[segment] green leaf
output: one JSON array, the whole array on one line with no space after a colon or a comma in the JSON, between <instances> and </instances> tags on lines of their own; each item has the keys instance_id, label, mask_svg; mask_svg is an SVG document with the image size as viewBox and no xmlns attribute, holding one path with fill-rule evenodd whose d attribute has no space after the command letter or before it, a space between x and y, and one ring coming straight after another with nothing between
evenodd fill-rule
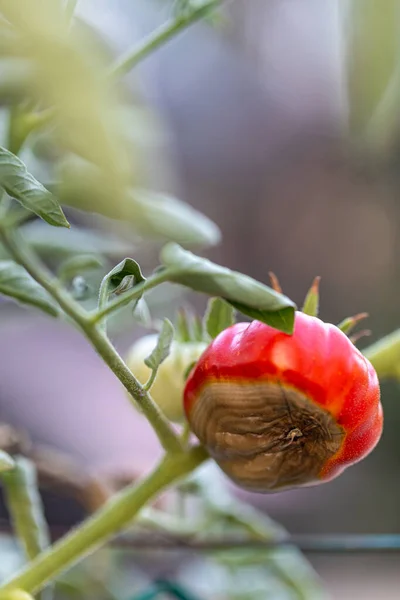
<instances>
[{"instance_id":1,"label":"green leaf","mask_svg":"<svg viewBox=\"0 0 400 600\"><path fill-rule=\"evenodd\" d=\"M146 280L141 271L139 264L134 260L130 258L126 258L119 263L104 277L100 286L98 307L100 309L106 306L110 293L120 294L140 283L146 281ZM126 304L130 303L130 298L127 298Z\"/></svg>"},{"instance_id":2,"label":"green leaf","mask_svg":"<svg viewBox=\"0 0 400 600\"><path fill-rule=\"evenodd\" d=\"M234 311L232 305L220 298L211 298L208 303L207 310L204 319L204 325L206 330L212 339L216 338L223 330L233 325L235 321L234 316Z\"/></svg>"},{"instance_id":3,"label":"green leaf","mask_svg":"<svg viewBox=\"0 0 400 600\"><path fill-rule=\"evenodd\" d=\"M192 323L192 337L193 341L195 341L200 342L205 341L205 334L202 319L197 315L196 314L193 318Z\"/></svg>"},{"instance_id":4,"label":"green leaf","mask_svg":"<svg viewBox=\"0 0 400 600\"><path fill-rule=\"evenodd\" d=\"M57 189L57 194L62 204L73 206L81 210L97 213L130 224L134 231L142 236L157 240L168 241L173 241L186 246L193 245L208 246L217 244L221 237L219 228L207 217L184 202L166 194L135 188L126 189L122 194L116 195L111 180L107 180L101 170L82 160L68 158L60 166L61 185L50 189Z\"/></svg>"},{"instance_id":5,"label":"green leaf","mask_svg":"<svg viewBox=\"0 0 400 600\"><path fill-rule=\"evenodd\" d=\"M181 308L177 313L176 322L176 337L178 341L183 343L191 341L191 334L189 321L189 317L185 309Z\"/></svg>"},{"instance_id":6,"label":"green leaf","mask_svg":"<svg viewBox=\"0 0 400 600\"><path fill-rule=\"evenodd\" d=\"M0 262L0 293L14 298L22 303L35 306L53 316L58 316L58 310L52 299L46 291L27 273L23 267L10 260L4 260Z\"/></svg>"},{"instance_id":7,"label":"green leaf","mask_svg":"<svg viewBox=\"0 0 400 600\"><path fill-rule=\"evenodd\" d=\"M171 343L172 343L174 335L174 329L172 323L166 318L165 318L158 338L156 346L152 352L144 361L146 365L153 371L157 371L162 362L167 358L170 352Z\"/></svg>"},{"instance_id":8,"label":"green leaf","mask_svg":"<svg viewBox=\"0 0 400 600\"><path fill-rule=\"evenodd\" d=\"M118 290L121 284L126 277L133 276L134 278L134 284L136 285L146 280L141 271L139 264L134 260L130 258L126 258L113 268L106 276L108 280L108 286L109 292L118 291L121 293L127 290Z\"/></svg>"},{"instance_id":9,"label":"green leaf","mask_svg":"<svg viewBox=\"0 0 400 600\"><path fill-rule=\"evenodd\" d=\"M159 193L140 190L135 190L131 197L131 201L128 206L130 219L140 234L159 239L172 240L184 245L190 245L211 246L217 244L220 240L220 230L210 219L187 204L175 198Z\"/></svg>"},{"instance_id":10,"label":"green leaf","mask_svg":"<svg viewBox=\"0 0 400 600\"><path fill-rule=\"evenodd\" d=\"M27 209L33 212L52 226L69 227L69 224L64 215L62 210L55 197L39 182L28 172L23 162L16 156L4 148L0 147L0 187L6 191L9 195L17 200Z\"/></svg>"},{"instance_id":11,"label":"green leaf","mask_svg":"<svg viewBox=\"0 0 400 600\"><path fill-rule=\"evenodd\" d=\"M114 235L106 233L103 231L92 230L83 228L61 229L56 230L48 227L43 223L39 221L35 221L24 226L21 230L22 235L28 244L40 255L52 258L63 258L77 254L102 254L107 256L119 258L119 257L127 254L133 250L132 244L121 240Z\"/></svg>"},{"instance_id":12,"label":"green leaf","mask_svg":"<svg viewBox=\"0 0 400 600\"><path fill-rule=\"evenodd\" d=\"M0 450L0 473L6 471L8 471L14 468L15 464L15 462L13 458L8 454L2 450Z\"/></svg>"},{"instance_id":13,"label":"green leaf","mask_svg":"<svg viewBox=\"0 0 400 600\"><path fill-rule=\"evenodd\" d=\"M72 256L61 264L58 270L58 275L61 280L66 281L72 280L77 275L79 275L89 270L99 269L104 267L104 261L99 257L95 255L79 255L75 256Z\"/></svg>"},{"instance_id":14,"label":"green leaf","mask_svg":"<svg viewBox=\"0 0 400 600\"><path fill-rule=\"evenodd\" d=\"M223 298L235 308L244 314L268 324L286 333L292 333L294 324L294 314L296 306L290 299L255 280L247 276L215 264L208 260L194 255L175 244L170 243L165 246L161 253L161 263L168 268L169 276L169 281L186 286L196 291Z\"/></svg>"},{"instance_id":15,"label":"green leaf","mask_svg":"<svg viewBox=\"0 0 400 600\"><path fill-rule=\"evenodd\" d=\"M340 3L343 14L343 29L345 33L346 53L347 59L345 63L348 87L349 115L350 128L358 135L365 135L367 131L382 142L389 141L396 127L399 97L399 8L397 0L386 0L384 11L381 0L353 0L349 3Z\"/></svg>"},{"instance_id":16,"label":"green leaf","mask_svg":"<svg viewBox=\"0 0 400 600\"><path fill-rule=\"evenodd\" d=\"M302 309L301 309L303 313L308 315L317 317L319 312L319 287L320 277L316 277L313 282L313 283L306 296Z\"/></svg>"}]
</instances>

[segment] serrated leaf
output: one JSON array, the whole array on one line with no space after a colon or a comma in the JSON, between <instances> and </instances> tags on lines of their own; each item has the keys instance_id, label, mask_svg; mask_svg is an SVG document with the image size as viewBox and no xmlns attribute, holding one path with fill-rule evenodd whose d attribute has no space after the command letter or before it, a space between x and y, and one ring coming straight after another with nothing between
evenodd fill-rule
<instances>
[{"instance_id":1,"label":"serrated leaf","mask_svg":"<svg viewBox=\"0 0 400 600\"><path fill-rule=\"evenodd\" d=\"M15 465L15 462L13 458L8 454L2 450L0 450L0 473L6 471L13 469Z\"/></svg>"},{"instance_id":2,"label":"serrated leaf","mask_svg":"<svg viewBox=\"0 0 400 600\"><path fill-rule=\"evenodd\" d=\"M235 321L234 316L234 311L232 305L220 298L211 298L208 303L207 310L204 317L204 325L207 332L212 339L216 338L223 330L233 325Z\"/></svg>"},{"instance_id":3,"label":"serrated leaf","mask_svg":"<svg viewBox=\"0 0 400 600\"><path fill-rule=\"evenodd\" d=\"M174 335L174 328L171 322L166 318L165 318L160 332L158 338L156 346L152 352L144 361L146 365L153 371L156 371L164 360L167 358L170 352L171 343L172 343Z\"/></svg>"},{"instance_id":4,"label":"serrated leaf","mask_svg":"<svg viewBox=\"0 0 400 600\"><path fill-rule=\"evenodd\" d=\"M58 310L52 299L46 291L27 273L23 267L10 260L0 261L0 293L13 298L23 303L35 306L53 316L58 316Z\"/></svg>"},{"instance_id":5,"label":"serrated leaf","mask_svg":"<svg viewBox=\"0 0 400 600\"><path fill-rule=\"evenodd\" d=\"M186 286L196 291L223 298L235 308L244 314L268 324L286 333L292 333L294 324L294 314L296 306L290 299L255 280L247 276L218 265L206 259L196 256L173 243L165 245L161 253L161 261L170 272L168 280Z\"/></svg>"},{"instance_id":6,"label":"serrated leaf","mask_svg":"<svg viewBox=\"0 0 400 600\"><path fill-rule=\"evenodd\" d=\"M0 147L0 187L6 191L9 195L17 200L27 209L31 211L53 226L69 227L69 224L65 217L63 212L55 197L39 182L28 172L23 162L16 156L4 148Z\"/></svg>"}]
</instances>

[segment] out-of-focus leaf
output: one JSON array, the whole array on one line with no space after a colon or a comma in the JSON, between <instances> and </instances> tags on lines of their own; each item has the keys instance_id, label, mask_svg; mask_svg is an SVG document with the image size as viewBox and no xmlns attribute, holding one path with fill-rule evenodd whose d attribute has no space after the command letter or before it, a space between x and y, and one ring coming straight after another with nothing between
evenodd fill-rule
<instances>
[{"instance_id":1,"label":"out-of-focus leaf","mask_svg":"<svg viewBox=\"0 0 400 600\"><path fill-rule=\"evenodd\" d=\"M294 324L294 314L296 306L290 299L255 280L249 277L218 265L184 250L176 244L169 243L161 251L161 262L170 270L169 281L184 285L196 291L223 298L235 308L244 314L268 324L287 333L292 333Z\"/></svg>"},{"instance_id":2,"label":"out-of-focus leaf","mask_svg":"<svg viewBox=\"0 0 400 600\"><path fill-rule=\"evenodd\" d=\"M32 84L35 72L31 62L22 58L7 57L0 59L0 105L7 105L23 98L27 88Z\"/></svg>"},{"instance_id":3,"label":"out-of-focus leaf","mask_svg":"<svg viewBox=\"0 0 400 600\"><path fill-rule=\"evenodd\" d=\"M129 213L131 221L140 233L148 236L166 240L172 240L184 245L190 245L211 246L217 244L220 240L220 230L210 219L187 204L170 196L158 193L141 190L137 190L132 193Z\"/></svg>"},{"instance_id":4,"label":"out-of-focus leaf","mask_svg":"<svg viewBox=\"0 0 400 600\"><path fill-rule=\"evenodd\" d=\"M15 198L27 209L33 212L51 225L65 227L70 227L55 197L39 182L28 172L23 162L16 156L4 148L0 148L0 187L6 191L10 196Z\"/></svg>"},{"instance_id":5,"label":"out-of-focus leaf","mask_svg":"<svg viewBox=\"0 0 400 600\"><path fill-rule=\"evenodd\" d=\"M390 141L390 137L395 133L395 125L398 121L398 107L400 99L400 36L400 7L397 0L386 0L383 9L381 0L352 0L339 6L343 11L343 26L347 35L347 50L346 59L351 130L358 135L372 135L374 144L378 141L384 144Z\"/></svg>"},{"instance_id":6,"label":"out-of-focus leaf","mask_svg":"<svg viewBox=\"0 0 400 600\"><path fill-rule=\"evenodd\" d=\"M36 252L43 256L62 258L78 254L100 254L112 257L118 257L132 252L132 244L122 240L111 234L102 231L98 231L74 227L69 230L63 229L55 230L48 228L39 221L35 221L26 225L20 230L26 242L34 248Z\"/></svg>"},{"instance_id":7,"label":"out-of-focus leaf","mask_svg":"<svg viewBox=\"0 0 400 600\"><path fill-rule=\"evenodd\" d=\"M50 536L44 513L41 497L39 492L35 464L23 457L17 457L15 461L15 467L11 470L2 474L2 480L8 509L14 529L24 549L27 559L32 560L50 545ZM10 600L34 600L25 591L14 589L14 596L10 596ZM52 587L46 587L38 597L42 600L52 600Z\"/></svg>"},{"instance_id":8,"label":"out-of-focus leaf","mask_svg":"<svg viewBox=\"0 0 400 600\"><path fill-rule=\"evenodd\" d=\"M208 303L207 309L204 320L205 329L212 339L216 337L225 329L234 324L234 311L232 306L221 298L211 298Z\"/></svg>"},{"instance_id":9,"label":"out-of-focus leaf","mask_svg":"<svg viewBox=\"0 0 400 600\"><path fill-rule=\"evenodd\" d=\"M0 450L0 472L7 471L13 468L15 464L14 459L8 454L2 450Z\"/></svg>"},{"instance_id":10,"label":"out-of-focus leaf","mask_svg":"<svg viewBox=\"0 0 400 600\"><path fill-rule=\"evenodd\" d=\"M171 343L172 343L174 335L174 328L171 322L166 318L165 318L160 332L158 336L157 343L154 349L148 357L143 362L153 371L157 371L162 362L167 358L170 352Z\"/></svg>"},{"instance_id":11,"label":"out-of-focus leaf","mask_svg":"<svg viewBox=\"0 0 400 600\"><path fill-rule=\"evenodd\" d=\"M17 457L15 468L8 472L2 474L2 479L6 492L7 502L17 534L24 546L26 554L29 559L33 559L49 545L49 534L43 513L43 509L41 499L38 491L37 484L36 470L34 465L28 460L22 457Z\"/></svg>"},{"instance_id":12,"label":"out-of-focus leaf","mask_svg":"<svg viewBox=\"0 0 400 600\"><path fill-rule=\"evenodd\" d=\"M115 102L110 84L105 75L105 66L99 53L94 52L93 44L87 42L86 36L81 28L70 29L69 24L65 18L63 3L52 0L43 0L33 3L29 0L0 0L0 10L23 38L30 58L35 63L35 73L34 84L28 92L45 106L54 107L54 121L61 145L79 154L100 167L113 189L115 197L119 195L130 177L128 153L124 149L123 138L118 130L118 124L112 115Z\"/></svg>"},{"instance_id":13,"label":"out-of-focus leaf","mask_svg":"<svg viewBox=\"0 0 400 600\"><path fill-rule=\"evenodd\" d=\"M58 316L58 310L52 299L46 291L27 273L23 267L10 260L0 261L0 293L14 298L22 303L35 306L53 316Z\"/></svg>"},{"instance_id":14,"label":"out-of-focus leaf","mask_svg":"<svg viewBox=\"0 0 400 600\"><path fill-rule=\"evenodd\" d=\"M110 218L121 220L131 225L140 235L165 241L175 241L184 245L193 245L208 246L215 245L220 239L220 230L210 219L187 204L170 196L160 193L136 189L127 190L125 194L116 195L111 184L100 170L81 160L69 158L60 165L60 173L61 183L57 191L61 204L73 206L82 210L102 214Z\"/></svg>"},{"instance_id":15,"label":"out-of-focus leaf","mask_svg":"<svg viewBox=\"0 0 400 600\"><path fill-rule=\"evenodd\" d=\"M63 280L70 280L76 276L81 274L89 270L93 270L101 268L105 265L102 259L95 255L78 255L69 258L61 264L58 270L58 276Z\"/></svg>"}]
</instances>

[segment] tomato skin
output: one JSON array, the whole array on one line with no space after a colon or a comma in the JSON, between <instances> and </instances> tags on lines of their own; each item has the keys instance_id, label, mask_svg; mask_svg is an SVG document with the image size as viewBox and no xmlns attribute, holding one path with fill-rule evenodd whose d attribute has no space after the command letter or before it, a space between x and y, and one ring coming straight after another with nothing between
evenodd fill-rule
<instances>
[{"instance_id":1,"label":"tomato skin","mask_svg":"<svg viewBox=\"0 0 400 600\"><path fill-rule=\"evenodd\" d=\"M195 434L197 425L193 417L193 409L198 401L202 402L201 391L211 384L234 382L249 386L261 381L276 383L284 388L297 390L306 396L309 401L328 412L334 422L344 432L340 448L323 465L315 482L332 479L338 475L348 466L362 459L375 447L382 433L383 419L378 378L372 365L338 328L317 318L297 312L293 336L285 334L257 321L250 323L238 323L223 331L204 352L187 381L184 394L184 409ZM207 446L212 456L214 449Z\"/></svg>"}]
</instances>

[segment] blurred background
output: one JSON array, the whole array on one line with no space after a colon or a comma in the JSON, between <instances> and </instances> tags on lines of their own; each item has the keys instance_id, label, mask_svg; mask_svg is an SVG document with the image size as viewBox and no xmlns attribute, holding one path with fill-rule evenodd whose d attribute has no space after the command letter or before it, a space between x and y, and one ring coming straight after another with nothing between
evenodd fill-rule
<instances>
[{"instance_id":1,"label":"blurred background","mask_svg":"<svg viewBox=\"0 0 400 600\"><path fill-rule=\"evenodd\" d=\"M287 295L300 305L314 276L321 275L321 318L334 323L364 310L370 314L368 325L375 341L399 326L400 265L399 152L400 144L398 72L400 1L291 0L237 0L227 3L215 23L199 22L148 58L124 78L124 96L136 106L131 123L141 186L176 196L210 218L221 229L222 241L204 252L210 259L267 283L269 270L276 272ZM0 313L0 420L27 431L35 444L59 450L81 466L77 471L123 481L145 472L160 456L158 445L145 421L133 411L117 381L82 337L69 326L3 302ZM400 437L399 383L383 382L382 391L385 419L384 437L372 455L334 481L323 486L267 496L234 493L264 511L292 533L400 533ZM106 56L118 56L161 24L171 15L171 4L157 0L79 0L75 15L93 45L102 43ZM309 557L333 598L391 600L399 597L400 555ZM71 221L87 229L115 234L115 246L109 250L111 265L127 255L133 256L147 273L156 266L160 243L143 240L124 223L119 226L103 217L71 208L67 213ZM88 510L79 490L84 482L45 492L46 513L50 523L62 528L78 522ZM148 299L154 316L172 315L178 303L203 313L206 300L165 285ZM126 315L112 322L112 336L122 353L146 331ZM27 149L23 154L37 178L49 184L46 160L54 151L49 141L37 139L35 153ZM156 576L165 576L177 567L158 555ZM38 242L43 234L32 227L30 233Z\"/></svg>"}]
</instances>

